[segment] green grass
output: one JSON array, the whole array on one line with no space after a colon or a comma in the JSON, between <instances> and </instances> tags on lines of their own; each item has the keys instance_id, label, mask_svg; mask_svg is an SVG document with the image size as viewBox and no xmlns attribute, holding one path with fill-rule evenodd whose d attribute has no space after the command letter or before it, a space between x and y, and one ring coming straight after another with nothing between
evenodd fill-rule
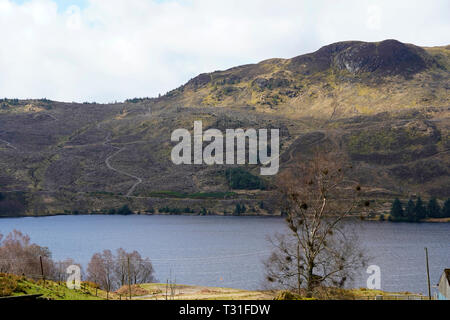
<instances>
[{"instance_id":1,"label":"green grass","mask_svg":"<svg viewBox=\"0 0 450 320\"><path fill-rule=\"evenodd\" d=\"M72 290L67 287L65 282L59 283L52 281L46 281L45 284L42 280L36 281L23 277L9 274L0 274L0 296L16 296L42 294L42 298L53 300L103 300L102 298L95 296L95 292L90 289Z\"/></svg>"}]
</instances>

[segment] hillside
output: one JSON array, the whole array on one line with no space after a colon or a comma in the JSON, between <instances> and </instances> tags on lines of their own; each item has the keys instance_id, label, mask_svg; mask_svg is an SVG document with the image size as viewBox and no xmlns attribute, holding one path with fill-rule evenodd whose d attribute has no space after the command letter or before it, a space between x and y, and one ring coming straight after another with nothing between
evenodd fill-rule
<instances>
[{"instance_id":1,"label":"hillside","mask_svg":"<svg viewBox=\"0 0 450 320\"><path fill-rule=\"evenodd\" d=\"M97 296L95 289L83 284L83 288L78 290L72 290L68 289L65 282L55 282L46 280L45 283L41 280L37 281L24 277L8 274L0 273L0 298L5 297L14 297L28 295L41 295L40 299L57 300L102 300L106 298L106 293L102 290L97 290ZM117 298L116 295L112 295L112 298Z\"/></svg>"},{"instance_id":2,"label":"hillside","mask_svg":"<svg viewBox=\"0 0 450 320\"><path fill-rule=\"evenodd\" d=\"M357 41L340 42L323 47L316 52L288 59L270 59L256 64L237 67L228 70L199 75L183 86L169 93L164 100L168 99L183 106L211 106L220 107L251 106L262 112L281 114L295 118L308 116L327 119L369 114L425 106L448 106L449 72L450 47L422 48L392 40L387 40L377 43L368 43Z\"/></svg>"},{"instance_id":3,"label":"hillside","mask_svg":"<svg viewBox=\"0 0 450 320\"><path fill-rule=\"evenodd\" d=\"M310 298L286 291L265 290L255 291L217 287L211 287L173 284L168 290L167 284L161 284L151 283L145 284L133 285L131 289L131 299L136 300L254 300L310 300ZM96 290L87 283L82 283L81 289L73 290L68 289L64 282L56 282L47 280L44 285L42 280L37 281L27 278L9 274L0 274L0 299L3 297L18 297L26 295L41 295L38 299L55 300L128 300L129 290L126 285L119 290L108 294L103 290L99 289ZM392 293L362 288L358 289L337 289L329 288L329 292L325 293L324 298L329 299L352 300L373 300L377 299L390 300L422 300L426 298L423 296L406 292L400 293Z\"/></svg>"},{"instance_id":4,"label":"hillside","mask_svg":"<svg viewBox=\"0 0 450 320\"><path fill-rule=\"evenodd\" d=\"M0 216L26 215L108 213L127 204L134 212L171 214L233 214L237 205L245 205L245 214L279 214L271 201L270 178L261 178L255 165L229 171L227 166L175 166L170 160L171 132L179 127L192 130L194 120L202 120L204 129L249 128L281 128L281 168L288 166L297 155L309 153L318 146L340 145L350 156L367 197L376 200L378 210L384 210L392 198L421 194L424 198L434 196L444 199L450 196L449 155L450 47L422 48L392 40L377 43L343 42L324 47L315 52L290 59L273 59L250 65L200 75L160 98L131 100L117 104L68 103L45 100L26 100L4 99L0 103Z\"/></svg>"}]
</instances>

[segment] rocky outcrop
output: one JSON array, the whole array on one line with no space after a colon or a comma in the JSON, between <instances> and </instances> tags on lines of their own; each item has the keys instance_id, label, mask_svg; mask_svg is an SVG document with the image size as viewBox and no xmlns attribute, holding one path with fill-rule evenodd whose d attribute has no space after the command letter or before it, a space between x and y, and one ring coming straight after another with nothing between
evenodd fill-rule
<instances>
[{"instance_id":1,"label":"rocky outcrop","mask_svg":"<svg viewBox=\"0 0 450 320\"><path fill-rule=\"evenodd\" d=\"M405 44L395 40L388 40L378 43L356 43L347 47L336 54L333 59L333 63L340 69L345 69L353 73L372 72L384 75L404 75L413 74L422 71L433 64L434 60L421 48L411 45Z\"/></svg>"}]
</instances>

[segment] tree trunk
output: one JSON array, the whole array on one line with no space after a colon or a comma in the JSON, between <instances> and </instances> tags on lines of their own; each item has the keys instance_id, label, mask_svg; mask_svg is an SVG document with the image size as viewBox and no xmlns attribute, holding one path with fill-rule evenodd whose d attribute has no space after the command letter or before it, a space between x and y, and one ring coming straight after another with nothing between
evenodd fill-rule
<instances>
[{"instance_id":1,"label":"tree trunk","mask_svg":"<svg viewBox=\"0 0 450 320\"><path fill-rule=\"evenodd\" d=\"M311 298L313 293L314 285L313 267L311 263L308 263L307 282L307 293L306 293L308 298Z\"/></svg>"}]
</instances>

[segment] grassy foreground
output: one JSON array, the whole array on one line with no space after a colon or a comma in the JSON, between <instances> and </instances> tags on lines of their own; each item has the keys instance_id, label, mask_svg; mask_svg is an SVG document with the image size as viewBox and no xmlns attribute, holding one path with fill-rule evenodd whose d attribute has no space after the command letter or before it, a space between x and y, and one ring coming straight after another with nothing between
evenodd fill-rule
<instances>
[{"instance_id":1,"label":"grassy foreground","mask_svg":"<svg viewBox=\"0 0 450 320\"><path fill-rule=\"evenodd\" d=\"M53 300L99 300L106 299L106 293L102 290L97 290L97 296L96 293L96 289L85 283L83 285L81 290L72 290L67 287L65 282L60 282L48 281L38 280L36 281L25 277L8 274L0 274L0 297L29 295L42 294L41 298ZM111 298L115 298L114 293Z\"/></svg>"},{"instance_id":2,"label":"grassy foreground","mask_svg":"<svg viewBox=\"0 0 450 320\"><path fill-rule=\"evenodd\" d=\"M252 291L228 288L185 285L172 285L152 283L131 286L131 300L138 300L258 300L311 300L303 296L287 291ZM80 290L72 290L67 287L65 282L61 282L34 280L21 276L0 273L0 298L4 297L41 294L43 299L56 300L124 300L129 299L129 289L126 285L115 292L108 293L103 290L96 289L94 284L87 282L83 282ZM388 299L408 299L415 298L422 299L423 297L419 295L407 292L399 293L390 293L377 290L361 289L328 289L321 294L319 298L322 299L363 300L379 298Z\"/></svg>"}]
</instances>

